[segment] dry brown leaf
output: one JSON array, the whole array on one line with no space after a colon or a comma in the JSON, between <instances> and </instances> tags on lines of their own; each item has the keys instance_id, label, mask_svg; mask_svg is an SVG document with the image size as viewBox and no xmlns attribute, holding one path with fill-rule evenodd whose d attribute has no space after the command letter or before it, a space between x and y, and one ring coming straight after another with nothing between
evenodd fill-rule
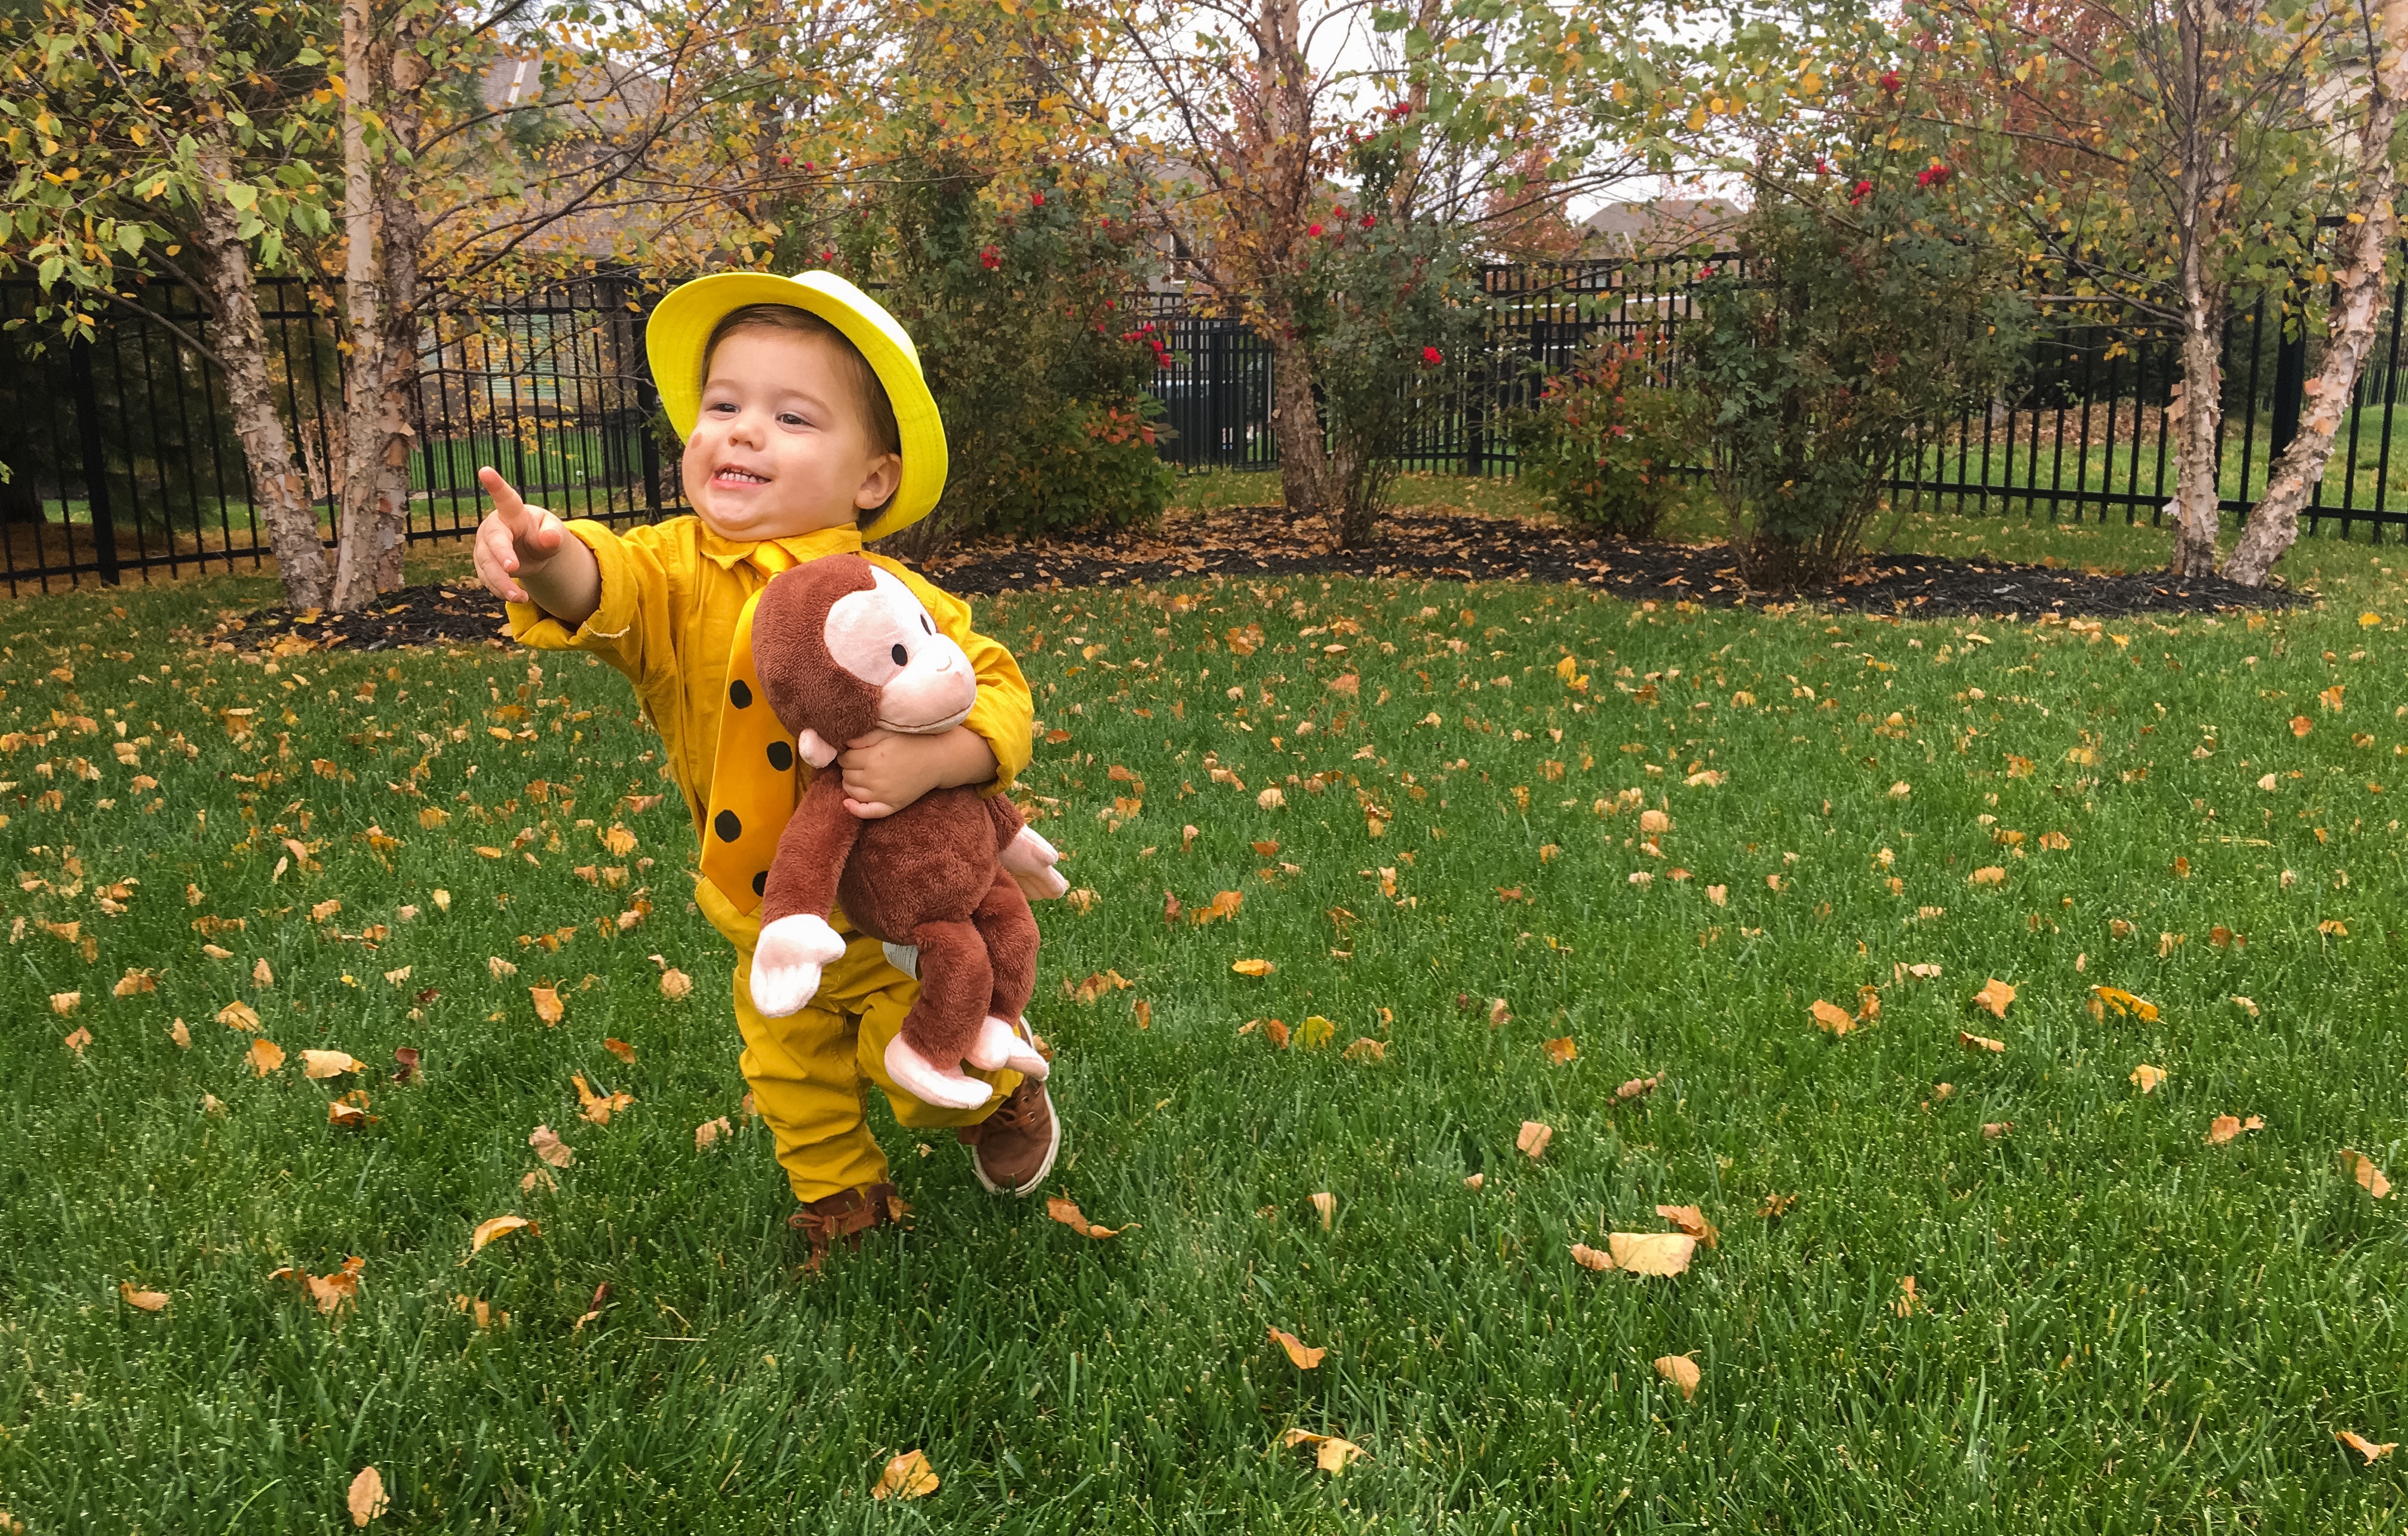
<instances>
[{"instance_id":1,"label":"dry brown leaf","mask_svg":"<svg viewBox=\"0 0 2408 1536\"><path fill-rule=\"evenodd\" d=\"M487 963L489 972L494 980L499 981L516 975L518 969L516 964L497 956L489 956Z\"/></svg>"},{"instance_id":2,"label":"dry brown leaf","mask_svg":"<svg viewBox=\"0 0 2408 1536\"><path fill-rule=\"evenodd\" d=\"M1465 1187L1477 1191L1484 1185L1484 1174L1479 1173L1474 1173L1464 1178L1462 1182Z\"/></svg>"},{"instance_id":3,"label":"dry brown leaf","mask_svg":"<svg viewBox=\"0 0 2408 1536\"><path fill-rule=\"evenodd\" d=\"M692 991L693 982L688 974L675 968L669 968L661 974L659 981L659 988L664 997L671 1000L682 999Z\"/></svg>"},{"instance_id":4,"label":"dry brown leaf","mask_svg":"<svg viewBox=\"0 0 2408 1536\"><path fill-rule=\"evenodd\" d=\"M153 1313L161 1312L169 1304L170 1297L166 1292L137 1289L129 1282L121 1282L121 1296L127 1304L138 1310Z\"/></svg>"},{"instance_id":5,"label":"dry brown leaf","mask_svg":"<svg viewBox=\"0 0 2408 1536\"><path fill-rule=\"evenodd\" d=\"M1817 998L1810 1007L1810 1012L1818 1027L1836 1037L1844 1035L1856 1026L1856 1021L1847 1011L1827 1000Z\"/></svg>"},{"instance_id":6,"label":"dry brown leaf","mask_svg":"<svg viewBox=\"0 0 2408 1536\"><path fill-rule=\"evenodd\" d=\"M1700 1208L1695 1205L1670 1205L1660 1204L1656 1207L1656 1213L1671 1223L1685 1234L1701 1242L1710 1248L1718 1247L1718 1229L1703 1216Z\"/></svg>"},{"instance_id":7,"label":"dry brown leaf","mask_svg":"<svg viewBox=\"0 0 2408 1536\"><path fill-rule=\"evenodd\" d=\"M2335 1439L2360 1455L2365 1464L2370 1464L2395 1450L2398 1443L2373 1443L2351 1430L2336 1431Z\"/></svg>"},{"instance_id":8,"label":"dry brown leaf","mask_svg":"<svg viewBox=\"0 0 2408 1536\"><path fill-rule=\"evenodd\" d=\"M179 1017L174 1020L168 1031L172 1041L180 1048L189 1049L192 1043L192 1038L188 1027L183 1020Z\"/></svg>"},{"instance_id":9,"label":"dry brown leaf","mask_svg":"<svg viewBox=\"0 0 2408 1536\"><path fill-rule=\"evenodd\" d=\"M537 1014L547 1026L555 1026L565 1018L566 1009L555 988L548 986L531 986L529 990Z\"/></svg>"},{"instance_id":10,"label":"dry brown leaf","mask_svg":"<svg viewBox=\"0 0 2408 1536\"><path fill-rule=\"evenodd\" d=\"M1627 1080L1615 1089L1616 1100L1627 1101L1643 1097L1653 1092L1662 1082L1661 1072L1651 1076Z\"/></svg>"},{"instance_id":11,"label":"dry brown leaf","mask_svg":"<svg viewBox=\"0 0 2408 1536\"><path fill-rule=\"evenodd\" d=\"M1325 1357L1327 1350L1306 1345L1296 1336L1275 1327L1268 1329L1269 1337L1281 1346L1293 1364L1299 1370L1309 1370L1316 1368Z\"/></svg>"},{"instance_id":12,"label":"dry brown leaf","mask_svg":"<svg viewBox=\"0 0 2408 1536\"><path fill-rule=\"evenodd\" d=\"M421 1052L415 1047L396 1047L394 1054L397 1065L392 1080L397 1084L406 1084L415 1080L421 1072Z\"/></svg>"},{"instance_id":13,"label":"dry brown leaf","mask_svg":"<svg viewBox=\"0 0 2408 1536\"><path fill-rule=\"evenodd\" d=\"M1690 1355L1659 1357L1653 1363L1658 1375L1678 1386L1685 1401L1695 1397L1701 1380L1700 1369Z\"/></svg>"},{"instance_id":14,"label":"dry brown leaf","mask_svg":"<svg viewBox=\"0 0 2408 1536\"><path fill-rule=\"evenodd\" d=\"M1902 1276L1899 1283L1901 1296L1891 1303L1891 1308L1895 1314L1902 1318L1911 1316L1916 1312L1923 1309L1924 1303L1918 1294L1915 1276L1912 1275Z\"/></svg>"},{"instance_id":15,"label":"dry brown leaf","mask_svg":"<svg viewBox=\"0 0 2408 1536\"><path fill-rule=\"evenodd\" d=\"M875 1500L910 1500L923 1498L938 1489L940 1482L922 1450L914 1449L891 1457L871 1492Z\"/></svg>"},{"instance_id":16,"label":"dry brown leaf","mask_svg":"<svg viewBox=\"0 0 2408 1536\"><path fill-rule=\"evenodd\" d=\"M613 1114L624 1111L636 1101L633 1095L621 1091L605 1095L595 1093L581 1074L573 1074L572 1081L580 1098L581 1117L595 1125L607 1125Z\"/></svg>"},{"instance_id":17,"label":"dry brown leaf","mask_svg":"<svg viewBox=\"0 0 2408 1536\"><path fill-rule=\"evenodd\" d=\"M2348 1174L2373 1198L2379 1199L2386 1198L2391 1188L2391 1183L2370 1157L2354 1150L2344 1148L2336 1154L2342 1171Z\"/></svg>"},{"instance_id":18,"label":"dry brown leaf","mask_svg":"<svg viewBox=\"0 0 2408 1536\"><path fill-rule=\"evenodd\" d=\"M255 960L251 974L255 986L265 988L274 986L274 974L268 961L263 956Z\"/></svg>"},{"instance_id":19,"label":"dry brown leaf","mask_svg":"<svg viewBox=\"0 0 2408 1536\"><path fill-rule=\"evenodd\" d=\"M1491 1027L1500 1027L1512 1017L1506 999L1501 998L1491 999L1488 1017Z\"/></svg>"},{"instance_id":20,"label":"dry brown leaf","mask_svg":"<svg viewBox=\"0 0 2408 1536\"><path fill-rule=\"evenodd\" d=\"M1046 1203L1047 1213L1053 1219L1094 1240L1112 1238L1128 1229L1132 1229L1137 1224L1130 1224L1116 1229L1091 1223L1085 1218L1075 1202L1059 1197L1050 1197Z\"/></svg>"},{"instance_id":21,"label":"dry brown leaf","mask_svg":"<svg viewBox=\"0 0 2408 1536\"><path fill-rule=\"evenodd\" d=\"M1292 1428L1284 1432L1283 1443L1289 1447L1309 1446L1314 1450L1319 1470L1333 1475L1341 1474L1350 1460L1356 1457L1369 1458L1369 1454L1360 1446L1340 1437L1325 1435L1298 1428Z\"/></svg>"},{"instance_id":22,"label":"dry brown leaf","mask_svg":"<svg viewBox=\"0 0 2408 1536\"><path fill-rule=\"evenodd\" d=\"M572 1166L575 1158L574 1149L566 1144L555 1131L547 1125L539 1125L527 1138L528 1143L541 1160L555 1168L565 1169Z\"/></svg>"},{"instance_id":23,"label":"dry brown leaf","mask_svg":"<svg viewBox=\"0 0 2408 1536\"><path fill-rule=\"evenodd\" d=\"M1991 1140L2002 1139L2012 1131L2014 1124L2012 1121L1981 1124L1981 1132L1985 1139Z\"/></svg>"},{"instance_id":24,"label":"dry brown leaf","mask_svg":"<svg viewBox=\"0 0 2408 1536\"><path fill-rule=\"evenodd\" d=\"M150 969L129 968L112 988L112 995L121 998L141 993L154 993L157 989L156 971Z\"/></svg>"},{"instance_id":25,"label":"dry brown leaf","mask_svg":"<svg viewBox=\"0 0 2408 1536\"><path fill-rule=\"evenodd\" d=\"M2003 1041L1996 1039L1960 1031L1959 1038L1960 1045L1968 1049L1986 1050L1995 1054L2002 1054L2005 1048Z\"/></svg>"},{"instance_id":26,"label":"dry brown leaf","mask_svg":"<svg viewBox=\"0 0 2408 1536\"><path fill-rule=\"evenodd\" d=\"M1542 1041L1542 1048L1549 1059L1555 1065L1565 1065L1576 1058L1578 1052L1576 1043L1572 1037L1566 1036Z\"/></svg>"},{"instance_id":27,"label":"dry brown leaf","mask_svg":"<svg viewBox=\"0 0 2408 1536\"><path fill-rule=\"evenodd\" d=\"M1769 1220L1779 1219L1796 1205L1799 1198L1796 1194L1768 1193L1760 1203L1757 1213L1761 1217Z\"/></svg>"},{"instance_id":28,"label":"dry brown leaf","mask_svg":"<svg viewBox=\"0 0 2408 1536\"><path fill-rule=\"evenodd\" d=\"M502 1235L524 1228L532 1235L539 1232L539 1226L530 1219L515 1214L506 1214L488 1219L480 1224L473 1230L471 1252L472 1256Z\"/></svg>"},{"instance_id":29,"label":"dry brown leaf","mask_svg":"<svg viewBox=\"0 0 2408 1536\"><path fill-rule=\"evenodd\" d=\"M1987 885L2002 884L2006 878L2006 871L2001 866L1980 867L1968 876L1968 884Z\"/></svg>"},{"instance_id":30,"label":"dry brown leaf","mask_svg":"<svg viewBox=\"0 0 2408 1536\"><path fill-rule=\"evenodd\" d=\"M1134 1001L1132 1005L1132 1013L1137 1027L1140 1030L1151 1029L1152 1008L1149 1000L1141 998Z\"/></svg>"},{"instance_id":31,"label":"dry brown leaf","mask_svg":"<svg viewBox=\"0 0 2408 1536\"><path fill-rule=\"evenodd\" d=\"M1310 1202L1318 1213L1325 1230L1331 1228L1334 1218L1335 1196L1328 1192L1316 1192L1310 1197Z\"/></svg>"},{"instance_id":32,"label":"dry brown leaf","mask_svg":"<svg viewBox=\"0 0 2408 1536\"><path fill-rule=\"evenodd\" d=\"M2014 1000L2016 990L2014 985L1991 978L1986 980L1984 987L1971 1000L2003 1021L2008 1006Z\"/></svg>"},{"instance_id":33,"label":"dry brown leaf","mask_svg":"<svg viewBox=\"0 0 2408 1536\"><path fill-rule=\"evenodd\" d=\"M2214 1118L2204 1139L2208 1145L2223 1145L2234 1140L2246 1131L2263 1128L2264 1123L2261 1117L2254 1114L2243 1120L2231 1114L2222 1114Z\"/></svg>"},{"instance_id":34,"label":"dry brown leaf","mask_svg":"<svg viewBox=\"0 0 2408 1536\"><path fill-rule=\"evenodd\" d=\"M364 1528L386 1511L388 1501L381 1474L374 1465L362 1468L350 1486L347 1497L347 1506L354 1527Z\"/></svg>"},{"instance_id":35,"label":"dry brown leaf","mask_svg":"<svg viewBox=\"0 0 2408 1536\"><path fill-rule=\"evenodd\" d=\"M247 1003L237 999L222 1007L215 1015L218 1022L232 1028L246 1030L257 1030L261 1024L260 1015Z\"/></svg>"},{"instance_id":36,"label":"dry brown leaf","mask_svg":"<svg viewBox=\"0 0 2408 1536\"><path fill-rule=\"evenodd\" d=\"M1577 1264L1593 1270L1603 1271L1614 1268L1613 1260L1609 1254L1575 1242L1570 1248L1570 1256Z\"/></svg>"},{"instance_id":37,"label":"dry brown leaf","mask_svg":"<svg viewBox=\"0 0 2408 1536\"><path fill-rule=\"evenodd\" d=\"M263 1038L252 1041L247 1055L256 1075L263 1077L281 1068L287 1058L281 1047Z\"/></svg>"},{"instance_id":38,"label":"dry brown leaf","mask_svg":"<svg viewBox=\"0 0 2408 1536\"><path fill-rule=\"evenodd\" d=\"M1550 1126L1538 1121L1526 1121L1521 1124L1516 1141L1517 1148L1534 1161L1542 1157L1551 1142L1554 1131Z\"/></svg>"},{"instance_id":39,"label":"dry brown leaf","mask_svg":"<svg viewBox=\"0 0 2408 1536\"><path fill-rule=\"evenodd\" d=\"M2150 1064L2145 1063L2135 1066L2128 1080L2136 1085L2143 1095L2150 1094L2170 1074L2165 1069Z\"/></svg>"},{"instance_id":40,"label":"dry brown leaf","mask_svg":"<svg viewBox=\"0 0 2408 1536\"><path fill-rule=\"evenodd\" d=\"M304 1049L302 1053L305 1075L309 1078L322 1080L348 1073L365 1070L367 1065L344 1052L309 1049Z\"/></svg>"},{"instance_id":41,"label":"dry brown leaf","mask_svg":"<svg viewBox=\"0 0 2408 1536\"><path fill-rule=\"evenodd\" d=\"M328 1102L328 1123L332 1126L344 1128L358 1128L375 1117L366 1113L366 1103L338 1099ZM363 1101L366 1095L354 1095Z\"/></svg>"},{"instance_id":42,"label":"dry brown leaf","mask_svg":"<svg viewBox=\"0 0 2408 1536\"><path fill-rule=\"evenodd\" d=\"M626 1041L614 1038L607 1038L603 1042L604 1049L625 1063L632 1065L636 1060L637 1054L634 1046Z\"/></svg>"},{"instance_id":43,"label":"dry brown leaf","mask_svg":"<svg viewBox=\"0 0 2408 1536\"><path fill-rule=\"evenodd\" d=\"M708 1150L724 1135L732 1134L732 1125L726 1116L723 1115L698 1125L695 1131L695 1143L697 1151Z\"/></svg>"},{"instance_id":44,"label":"dry brown leaf","mask_svg":"<svg viewBox=\"0 0 2408 1536\"><path fill-rule=\"evenodd\" d=\"M1684 1233L1633 1233L1614 1232L1609 1234L1609 1251L1613 1268L1636 1274L1656 1277L1673 1277L1684 1272L1691 1263L1698 1240Z\"/></svg>"},{"instance_id":45,"label":"dry brown leaf","mask_svg":"<svg viewBox=\"0 0 2408 1536\"><path fill-rule=\"evenodd\" d=\"M50 1004L55 1015L64 1016L73 1012L80 1005L81 992L78 990L50 994Z\"/></svg>"},{"instance_id":46,"label":"dry brown leaf","mask_svg":"<svg viewBox=\"0 0 2408 1536\"><path fill-rule=\"evenodd\" d=\"M64 1046L80 1057L86 1048L93 1039L88 1028L79 1026L65 1036L63 1041Z\"/></svg>"},{"instance_id":47,"label":"dry brown leaf","mask_svg":"<svg viewBox=\"0 0 2408 1536\"><path fill-rule=\"evenodd\" d=\"M1344 1059L1364 1064L1385 1062L1386 1043L1366 1037L1359 1037L1347 1046L1342 1054Z\"/></svg>"}]
</instances>

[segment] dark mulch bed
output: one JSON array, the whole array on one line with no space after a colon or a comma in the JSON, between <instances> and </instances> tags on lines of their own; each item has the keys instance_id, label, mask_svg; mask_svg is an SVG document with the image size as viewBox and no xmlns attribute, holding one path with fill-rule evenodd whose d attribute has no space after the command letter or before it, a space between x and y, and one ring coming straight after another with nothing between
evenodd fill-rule
<instances>
[{"instance_id":1,"label":"dark mulch bed","mask_svg":"<svg viewBox=\"0 0 2408 1536\"><path fill-rule=\"evenodd\" d=\"M1155 528L1028 542L991 540L959 546L926 564L927 574L946 589L970 596L1165 581L1213 574L1239 577L1315 574L1570 583L1632 599L1691 600L1709 607L1801 599L1864 613L1928 618L2042 613L2098 617L2288 607L2313 599L2313 594L2242 586L2214 577L2176 579L2157 571L2123 574L1915 555L1875 556L1859 572L1822 588L1773 595L1746 587L1727 546L1612 542L1574 528L1460 514L1403 511L1386 520L1381 543L1364 552L1332 549L1321 524L1295 519L1283 508L1255 506L1180 517ZM495 640L504 627L503 605L477 587L425 584L394 591L367 611L304 620L280 610L265 610L221 624L209 638L241 644L378 651L398 646Z\"/></svg>"},{"instance_id":2,"label":"dark mulch bed","mask_svg":"<svg viewBox=\"0 0 2408 1536\"><path fill-rule=\"evenodd\" d=\"M929 563L928 573L950 590L970 595L1165 581L1214 573L1234 576L1311 574L1547 581L1592 586L1627 597L1687 598L1711 607L1798 598L1866 612L1928 617L2056 612L2096 617L2291 606L2313 597L2285 590L2250 588L2212 577L2177 580L2157 571L2121 575L1914 554L1875 557L1860 572L1821 588L1774 595L1747 588L1727 546L1612 542L1578 528L1453 513L1402 511L1384 520L1381 543L1363 552L1334 550L1318 522L1306 523L1279 507L1253 507L1182 517L1159 528L1026 543L994 540L962 546Z\"/></svg>"}]
</instances>

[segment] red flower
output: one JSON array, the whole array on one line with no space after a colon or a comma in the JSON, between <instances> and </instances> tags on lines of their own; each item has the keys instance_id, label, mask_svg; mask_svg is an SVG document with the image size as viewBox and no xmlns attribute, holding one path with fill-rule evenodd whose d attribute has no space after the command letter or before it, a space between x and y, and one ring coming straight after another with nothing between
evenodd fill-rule
<instances>
[{"instance_id":1,"label":"red flower","mask_svg":"<svg viewBox=\"0 0 2408 1536\"><path fill-rule=\"evenodd\" d=\"M1045 204L1045 197L1043 192L1039 191L1032 194L1032 207L1042 208Z\"/></svg>"},{"instance_id":2,"label":"red flower","mask_svg":"<svg viewBox=\"0 0 2408 1536\"><path fill-rule=\"evenodd\" d=\"M987 269L992 270L998 268L1001 264L1001 253L996 246L991 244L982 248L980 253L980 260L982 266Z\"/></svg>"},{"instance_id":3,"label":"red flower","mask_svg":"<svg viewBox=\"0 0 2408 1536\"><path fill-rule=\"evenodd\" d=\"M1831 174L1831 168L1826 158L1818 157L1815 162L1814 169L1816 175L1827 175Z\"/></svg>"},{"instance_id":4,"label":"red flower","mask_svg":"<svg viewBox=\"0 0 2408 1536\"><path fill-rule=\"evenodd\" d=\"M1421 352L1421 360L1424 366L1435 366L1443 362L1443 355L1440 349L1433 346L1425 346Z\"/></svg>"},{"instance_id":5,"label":"red flower","mask_svg":"<svg viewBox=\"0 0 2408 1536\"><path fill-rule=\"evenodd\" d=\"M1942 184L1948 179L1952 169L1944 164L1937 164L1928 167L1917 175L1917 185L1927 188Z\"/></svg>"},{"instance_id":6,"label":"red flower","mask_svg":"<svg viewBox=\"0 0 2408 1536\"><path fill-rule=\"evenodd\" d=\"M1902 79L1895 70L1885 72L1879 79L1878 84L1885 93L1895 93L1902 88Z\"/></svg>"},{"instance_id":7,"label":"red flower","mask_svg":"<svg viewBox=\"0 0 2408 1536\"><path fill-rule=\"evenodd\" d=\"M1367 213L1360 218L1360 228L1368 231L1375 227L1376 221L1373 215Z\"/></svg>"},{"instance_id":8,"label":"red flower","mask_svg":"<svg viewBox=\"0 0 2408 1536\"><path fill-rule=\"evenodd\" d=\"M1310 225L1308 231L1309 237L1317 238L1324 235L1324 227L1322 223L1316 222Z\"/></svg>"},{"instance_id":9,"label":"red flower","mask_svg":"<svg viewBox=\"0 0 2408 1536\"><path fill-rule=\"evenodd\" d=\"M782 167L792 165L793 162L791 155L780 154L778 158L778 164Z\"/></svg>"},{"instance_id":10,"label":"red flower","mask_svg":"<svg viewBox=\"0 0 2408 1536\"><path fill-rule=\"evenodd\" d=\"M1868 179L1860 179L1854 184L1850 191L1849 201L1852 206L1860 205L1873 191L1873 183Z\"/></svg>"},{"instance_id":11,"label":"red flower","mask_svg":"<svg viewBox=\"0 0 2408 1536\"><path fill-rule=\"evenodd\" d=\"M1412 108L1409 102L1400 101L1392 105L1387 110L1387 117L1394 122L1400 122L1411 116Z\"/></svg>"},{"instance_id":12,"label":"red flower","mask_svg":"<svg viewBox=\"0 0 2408 1536\"><path fill-rule=\"evenodd\" d=\"M1709 280L1715 276L1716 268L1710 264L1699 268L1695 276L1699 280Z\"/></svg>"},{"instance_id":13,"label":"red flower","mask_svg":"<svg viewBox=\"0 0 2408 1536\"><path fill-rule=\"evenodd\" d=\"M837 258L837 252L831 249L824 249L820 253L820 262L823 266L832 265Z\"/></svg>"}]
</instances>

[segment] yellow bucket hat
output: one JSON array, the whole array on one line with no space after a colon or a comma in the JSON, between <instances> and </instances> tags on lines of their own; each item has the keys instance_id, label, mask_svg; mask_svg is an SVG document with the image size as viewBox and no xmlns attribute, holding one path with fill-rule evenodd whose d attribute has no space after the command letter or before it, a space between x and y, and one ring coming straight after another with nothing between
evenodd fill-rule
<instances>
[{"instance_id":1,"label":"yellow bucket hat","mask_svg":"<svg viewBox=\"0 0 2408 1536\"><path fill-rule=\"evenodd\" d=\"M914 341L885 309L848 280L825 270L811 270L789 278L769 273L728 272L695 279L671 291L655 308L646 328L646 349L656 388L671 423L681 438L690 436L698 416L706 350L712 330L728 313L753 304L777 304L801 309L834 324L865 356L888 394L899 432L903 465L897 488L884 513L862 531L865 539L876 539L916 523L936 506L945 483L949 464L946 438L939 409L925 382Z\"/></svg>"}]
</instances>

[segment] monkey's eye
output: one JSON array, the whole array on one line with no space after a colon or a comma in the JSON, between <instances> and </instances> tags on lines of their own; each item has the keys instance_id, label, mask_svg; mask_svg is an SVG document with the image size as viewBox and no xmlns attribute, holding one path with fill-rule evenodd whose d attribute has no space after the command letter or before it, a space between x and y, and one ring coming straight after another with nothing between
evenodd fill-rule
<instances>
[{"instance_id":1,"label":"monkey's eye","mask_svg":"<svg viewBox=\"0 0 2408 1536\"><path fill-rule=\"evenodd\" d=\"M930 620L924 614L921 620L924 632L933 635L933 628Z\"/></svg>"},{"instance_id":2,"label":"monkey's eye","mask_svg":"<svg viewBox=\"0 0 2408 1536\"><path fill-rule=\"evenodd\" d=\"M896 665L899 667L908 665L909 654L904 645L897 643L892 647L890 654Z\"/></svg>"}]
</instances>

